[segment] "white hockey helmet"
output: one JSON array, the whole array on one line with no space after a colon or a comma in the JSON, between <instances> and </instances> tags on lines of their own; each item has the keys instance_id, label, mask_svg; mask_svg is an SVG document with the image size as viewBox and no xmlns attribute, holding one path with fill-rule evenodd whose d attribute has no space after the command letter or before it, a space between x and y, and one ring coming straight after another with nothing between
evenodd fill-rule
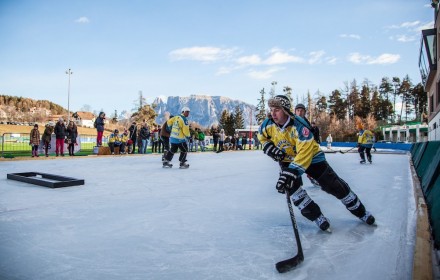
<instances>
[{"instance_id":1,"label":"white hockey helmet","mask_svg":"<svg viewBox=\"0 0 440 280\"><path fill-rule=\"evenodd\" d=\"M185 112L190 112L190 111L189 107L185 107L187 106L183 107L181 111L182 113Z\"/></svg>"}]
</instances>

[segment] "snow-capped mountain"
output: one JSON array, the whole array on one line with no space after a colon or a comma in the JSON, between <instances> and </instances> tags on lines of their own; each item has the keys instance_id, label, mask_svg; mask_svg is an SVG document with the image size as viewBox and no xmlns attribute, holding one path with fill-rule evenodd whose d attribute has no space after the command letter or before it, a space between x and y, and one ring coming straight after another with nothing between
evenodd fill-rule
<instances>
[{"instance_id":1,"label":"snow-capped mountain","mask_svg":"<svg viewBox=\"0 0 440 280\"><path fill-rule=\"evenodd\" d=\"M155 110L159 116L155 119L157 123L163 123L166 111L173 115L180 114L180 110L185 106L190 108L191 112L189 118L190 122L196 122L205 127L209 127L219 122L222 113L225 109L228 113L234 112L236 106L238 105L242 111L245 123L245 127L251 124L250 115L252 111L252 125L256 124L255 118L256 112L256 107L254 106L238 100L233 100L229 98L220 96L193 95L186 97L172 96L168 97L166 102L160 98L156 98L152 104L156 106Z\"/></svg>"}]
</instances>

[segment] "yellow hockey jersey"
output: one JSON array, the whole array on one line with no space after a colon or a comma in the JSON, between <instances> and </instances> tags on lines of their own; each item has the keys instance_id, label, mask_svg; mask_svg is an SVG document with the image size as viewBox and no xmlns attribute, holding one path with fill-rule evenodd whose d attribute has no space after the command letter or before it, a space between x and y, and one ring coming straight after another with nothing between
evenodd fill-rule
<instances>
[{"instance_id":1,"label":"yellow hockey jersey","mask_svg":"<svg viewBox=\"0 0 440 280\"><path fill-rule=\"evenodd\" d=\"M303 174L308 167L313 163L325 161L325 155L321 150L318 143L314 141L314 137L308 125L304 119L295 115L290 117L287 124L281 127L274 122L271 118L267 118L262 124L259 129L258 138L263 145L268 141L273 142L276 147L283 151L286 155L283 162L290 162L289 167L297 171L298 175Z\"/></svg>"}]
</instances>

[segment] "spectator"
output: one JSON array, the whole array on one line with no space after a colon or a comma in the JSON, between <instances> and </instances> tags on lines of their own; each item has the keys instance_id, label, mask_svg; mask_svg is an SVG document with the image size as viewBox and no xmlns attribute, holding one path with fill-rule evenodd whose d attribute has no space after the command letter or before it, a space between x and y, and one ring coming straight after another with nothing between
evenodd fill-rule
<instances>
[{"instance_id":1,"label":"spectator","mask_svg":"<svg viewBox=\"0 0 440 280\"><path fill-rule=\"evenodd\" d=\"M78 133L76 123L75 125L74 121L70 121L66 130L66 139L65 141L68 145L69 156L74 156L74 147L77 143L77 139Z\"/></svg>"},{"instance_id":2,"label":"spectator","mask_svg":"<svg viewBox=\"0 0 440 280\"><path fill-rule=\"evenodd\" d=\"M231 140L231 149L233 150L237 150L237 146L238 138L237 139L234 133L231 137L230 142Z\"/></svg>"},{"instance_id":3,"label":"spectator","mask_svg":"<svg viewBox=\"0 0 440 280\"><path fill-rule=\"evenodd\" d=\"M330 132L326 139L327 145L327 149L331 149L331 147L333 140Z\"/></svg>"},{"instance_id":4,"label":"spectator","mask_svg":"<svg viewBox=\"0 0 440 280\"><path fill-rule=\"evenodd\" d=\"M218 130L218 127L216 126L212 126L210 132L213 138L213 151L216 152L217 150L217 146L219 142L220 134Z\"/></svg>"},{"instance_id":5,"label":"spectator","mask_svg":"<svg viewBox=\"0 0 440 280\"><path fill-rule=\"evenodd\" d=\"M121 136L121 141L120 154L124 154L126 153L126 149L130 140L132 141L129 137L127 129L125 129L123 134Z\"/></svg>"},{"instance_id":6,"label":"spectator","mask_svg":"<svg viewBox=\"0 0 440 280\"><path fill-rule=\"evenodd\" d=\"M152 153L157 153L158 151L159 135L159 131L158 127L153 126L153 131L151 132L152 144Z\"/></svg>"},{"instance_id":7,"label":"spectator","mask_svg":"<svg viewBox=\"0 0 440 280\"><path fill-rule=\"evenodd\" d=\"M102 139L104 130L105 120L105 114L104 112L100 112L98 117L95 120L95 127L97 131L97 146L100 147L102 146Z\"/></svg>"},{"instance_id":8,"label":"spectator","mask_svg":"<svg viewBox=\"0 0 440 280\"><path fill-rule=\"evenodd\" d=\"M219 145L219 149L218 149L217 153L221 153L220 152L224 151L224 147L223 147L225 139L225 134L224 129L221 129L219 134L218 141Z\"/></svg>"},{"instance_id":9,"label":"spectator","mask_svg":"<svg viewBox=\"0 0 440 280\"><path fill-rule=\"evenodd\" d=\"M66 135L66 130L63 118L59 118L59 119L55 126L54 131L56 138L56 156L58 157L59 155L64 156L64 142Z\"/></svg>"},{"instance_id":10,"label":"spectator","mask_svg":"<svg viewBox=\"0 0 440 280\"><path fill-rule=\"evenodd\" d=\"M144 123L139 133L139 137L141 141L141 148L139 151L140 154L146 154L147 152L147 148L150 136L150 131L147 123Z\"/></svg>"},{"instance_id":11,"label":"spectator","mask_svg":"<svg viewBox=\"0 0 440 280\"><path fill-rule=\"evenodd\" d=\"M122 143L122 140L118 133L119 133L119 130L117 129L115 129L113 133L109 136L108 144L110 148L111 154L114 155L115 153L115 147L119 147L121 148ZM120 148L120 151L122 150Z\"/></svg>"},{"instance_id":12,"label":"spectator","mask_svg":"<svg viewBox=\"0 0 440 280\"><path fill-rule=\"evenodd\" d=\"M200 129L198 129L198 137L200 144L201 151L204 152L205 150L205 136L204 132Z\"/></svg>"},{"instance_id":13,"label":"spectator","mask_svg":"<svg viewBox=\"0 0 440 280\"><path fill-rule=\"evenodd\" d=\"M253 134L254 144L255 149L259 150L261 146L261 144L258 138L258 134L256 132Z\"/></svg>"},{"instance_id":14,"label":"spectator","mask_svg":"<svg viewBox=\"0 0 440 280\"><path fill-rule=\"evenodd\" d=\"M196 153L198 150L199 143L198 128L195 128L195 129L192 136L194 146L195 150Z\"/></svg>"},{"instance_id":15,"label":"spectator","mask_svg":"<svg viewBox=\"0 0 440 280\"><path fill-rule=\"evenodd\" d=\"M31 130L30 135L30 140L29 145L33 146L32 147L32 157L39 157L38 153L38 149L40 142L40 134L38 128L38 124L35 124L33 129Z\"/></svg>"},{"instance_id":16,"label":"spectator","mask_svg":"<svg viewBox=\"0 0 440 280\"><path fill-rule=\"evenodd\" d=\"M52 134L54 130L54 126L50 124L46 124L45 129L43 134L42 139L44 146L45 152L45 156L48 157L48 150L50 149L51 137Z\"/></svg>"},{"instance_id":17,"label":"spectator","mask_svg":"<svg viewBox=\"0 0 440 280\"><path fill-rule=\"evenodd\" d=\"M135 153L135 149L136 145L135 146L137 135L138 134L136 122L133 122L131 126L129 127L130 135L130 139L132 140L133 144L132 143L133 147L131 153L133 154Z\"/></svg>"},{"instance_id":18,"label":"spectator","mask_svg":"<svg viewBox=\"0 0 440 280\"><path fill-rule=\"evenodd\" d=\"M242 142L241 140L242 144L243 150L246 150L247 140L247 136L245 135L243 136L242 137Z\"/></svg>"}]
</instances>

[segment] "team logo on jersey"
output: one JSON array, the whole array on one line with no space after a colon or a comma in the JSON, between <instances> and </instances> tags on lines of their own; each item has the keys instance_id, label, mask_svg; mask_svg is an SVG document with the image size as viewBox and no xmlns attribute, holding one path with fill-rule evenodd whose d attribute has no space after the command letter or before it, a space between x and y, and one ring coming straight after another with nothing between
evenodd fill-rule
<instances>
[{"instance_id":1,"label":"team logo on jersey","mask_svg":"<svg viewBox=\"0 0 440 280\"><path fill-rule=\"evenodd\" d=\"M302 130L302 134L306 137L308 137L310 133L309 129L305 127L303 127Z\"/></svg>"}]
</instances>

